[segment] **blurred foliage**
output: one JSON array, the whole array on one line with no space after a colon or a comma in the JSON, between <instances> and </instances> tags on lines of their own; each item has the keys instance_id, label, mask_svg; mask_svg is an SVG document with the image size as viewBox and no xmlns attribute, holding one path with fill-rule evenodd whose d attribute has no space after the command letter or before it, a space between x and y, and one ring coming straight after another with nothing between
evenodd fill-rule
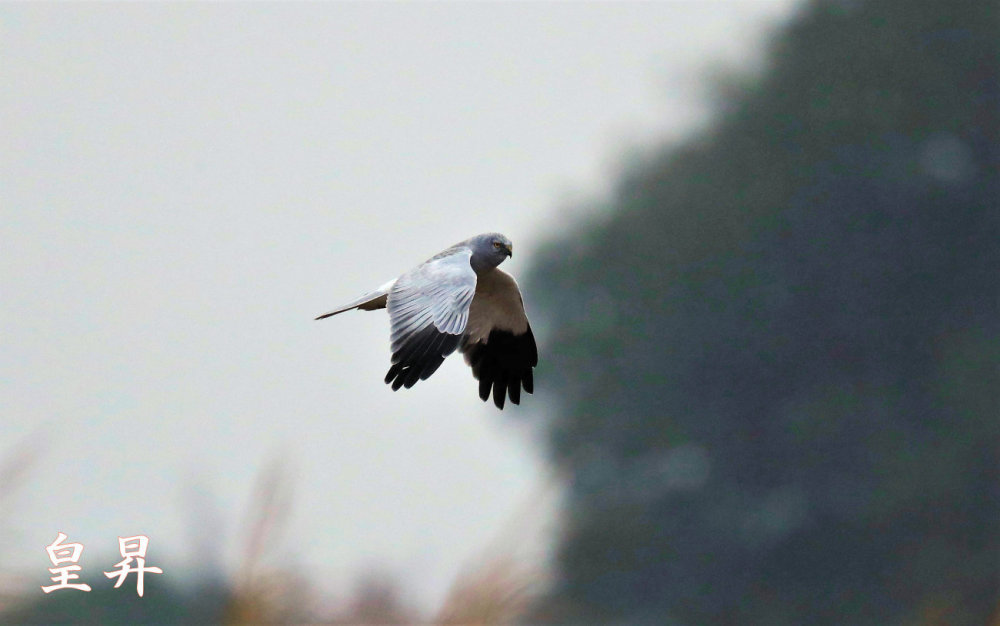
<instances>
[{"instance_id":1,"label":"blurred foliage","mask_svg":"<svg viewBox=\"0 0 1000 626\"><path fill-rule=\"evenodd\" d=\"M727 85L711 128L681 145L665 147L621 174L606 214L546 245L528 285L551 329L537 379L558 397L549 437L551 456L570 473L567 527L559 552L559 582L536 612L537 620L665 624L985 624L996 618L1000 577L1000 444L997 403L1000 326L1000 136L1000 4L990 1L843 0L810 2L774 37L762 75Z\"/></svg>"},{"instance_id":2,"label":"blurred foliage","mask_svg":"<svg viewBox=\"0 0 1000 626\"><path fill-rule=\"evenodd\" d=\"M162 624L213 624L222 623L224 605L228 602L229 593L222 585L205 583L193 590L183 590L171 587L154 576L145 577L145 594L140 599L135 590L135 574L130 575L121 589L114 589L107 579L97 574L101 578L83 575L77 582L85 582L91 585L92 591L57 590L45 596L35 587L30 594L25 594L23 602L0 616L0 624L99 624L103 625Z\"/></svg>"},{"instance_id":3,"label":"blurred foliage","mask_svg":"<svg viewBox=\"0 0 1000 626\"><path fill-rule=\"evenodd\" d=\"M506 530L488 550L471 558L453 583L440 607L430 613L411 606L405 589L390 573L382 571L361 572L351 593L343 598L330 598L313 586L311 578L279 549L294 505L293 482L286 459L280 456L261 466L244 520L240 565L232 577L213 567L196 576L154 558L149 565L163 565L164 573L180 573L181 585L175 584L178 576L149 576L144 579L145 594L140 598L136 592L136 575L131 573L119 590L99 570L107 570L84 559L79 581L91 585L91 592L68 589L42 594L37 583L52 584L41 568L37 577L0 578L0 624L232 624L297 624L304 623L361 626L426 624L433 625L512 624L523 618L546 585L542 567L527 563L520 544L525 538L521 510ZM0 457L0 502L29 471L34 448L25 446L14 454ZM544 500L552 485L547 484L529 502L535 512L546 506Z\"/></svg>"}]
</instances>

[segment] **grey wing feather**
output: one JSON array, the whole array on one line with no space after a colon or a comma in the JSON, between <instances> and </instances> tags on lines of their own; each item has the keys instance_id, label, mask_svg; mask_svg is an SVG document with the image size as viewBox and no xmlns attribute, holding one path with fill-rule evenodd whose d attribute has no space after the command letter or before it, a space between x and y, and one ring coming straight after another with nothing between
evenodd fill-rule
<instances>
[{"instance_id":1,"label":"grey wing feather","mask_svg":"<svg viewBox=\"0 0 1000 626\"><path fill-rule=\"evenodd\" d=\"M447 356L457 348L467 325L470 306L476 291L476 275L470 266L471 250L462 247L451 254L437 256L400 277L388 290L387 305L391 327L392 365L384 380L396 390L403 386L408 388L432 375Z\"/></svg>"}]
</instances>

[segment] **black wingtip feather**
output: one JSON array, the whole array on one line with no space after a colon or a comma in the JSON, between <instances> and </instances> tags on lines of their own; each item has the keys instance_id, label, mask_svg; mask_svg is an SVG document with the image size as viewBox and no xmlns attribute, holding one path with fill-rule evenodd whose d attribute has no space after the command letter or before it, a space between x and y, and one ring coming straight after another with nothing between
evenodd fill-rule
<instances>
[{"instance_id":1,"label":"black wingtip feather","mask_svg":"<svg viewBox=\"0 0 1000 626\"><path fill-rule=\"evenodd\" d=\"M392 364L384 379L386 384L390 384L395 392L403 387L410 388L420 380L425 380L435 372L443 362L444 358L458 347L460 336L440 332L432 326L428 326L409 337L404 345L392 354Z\"/></svg>"},{"instance_id":2,"label":"black wingtip feather","mask_svg":"<svg viewBox=\"0 0 1000 626\"><path fill-rule=\"evenodd\" d=\"M493 386L493 395L494 403L498 409L502 410L504 406L506 395L506 381L501 373L494 381Z\"/></svg>"},{"instance_id":3,"label":"black wingtip feather","mask_svg":"<svg viewBox=\"0 0 1000 626\"><path fill-rule=\"evenodd\" d=\"M444 358L441 358L434 361L429 361L424 367L421 371L419 376L420 380L426 380L443 364Z\"/></svg>"},{"instance_id":4,"label":"black wingtip feather","mask_svg":"<svg viewBox=\"0 0 1000 626\"><path fill-rule=\"evenodd\" d=\"M492 330L486 342L463 343L462 349L475 377L479 380L479 396L485 402L492 393L495 405L502 410L508 396L513 404L519 404L521 387L528 393L533 393L533 381L532 368L537 365L537 347L529 325L525 333L517 336L510 332L496 329Z\"/></svg>"},{"instance_id":5,"label":"black wingtip feather","mask_svg":"<svg viewBox=\"0 0 1000 626\"><path fill-rule=\"evenodd\" d=\"M384 382L387 384L391 383L396 377L399 373L403 366L398 363L396 363L391 366L384 379Z\"/></svg>"}]
</instances>

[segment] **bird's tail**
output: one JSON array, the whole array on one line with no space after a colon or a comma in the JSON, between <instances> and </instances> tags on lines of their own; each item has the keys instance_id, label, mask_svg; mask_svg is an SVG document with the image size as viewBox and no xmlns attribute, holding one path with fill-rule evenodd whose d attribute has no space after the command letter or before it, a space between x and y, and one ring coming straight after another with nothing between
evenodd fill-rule
<instances>
[{"instance_id":1,"label":"bird's tail","mask_svg":"<svg viewBox=\"0 0 1000 626\"><path fill-rule=\"evenodd\" d=\"M371 310L381 309L386 307L386 302L388 291L396 280L393 280L383 285L375 291L369 292L348 304L339 307L325 313L315 318L315 320L321 320L352 309Z\"/></svg>"}]
</instances>

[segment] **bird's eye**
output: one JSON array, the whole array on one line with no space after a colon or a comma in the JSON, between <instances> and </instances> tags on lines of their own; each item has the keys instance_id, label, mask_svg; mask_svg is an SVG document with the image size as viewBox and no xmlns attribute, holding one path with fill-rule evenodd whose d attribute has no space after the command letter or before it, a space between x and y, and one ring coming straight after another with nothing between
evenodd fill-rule
<instances>
[{"instance_id":1,"label":"bird's eye","mask_svg":"<svg viewBox=\"0 0 1000 626\"><path fill-rule=\"evenodd\" d=\"M501 247L501 243L499 242L493 242L493 246L498 249Z\"/></svg>"}]
</instances>

